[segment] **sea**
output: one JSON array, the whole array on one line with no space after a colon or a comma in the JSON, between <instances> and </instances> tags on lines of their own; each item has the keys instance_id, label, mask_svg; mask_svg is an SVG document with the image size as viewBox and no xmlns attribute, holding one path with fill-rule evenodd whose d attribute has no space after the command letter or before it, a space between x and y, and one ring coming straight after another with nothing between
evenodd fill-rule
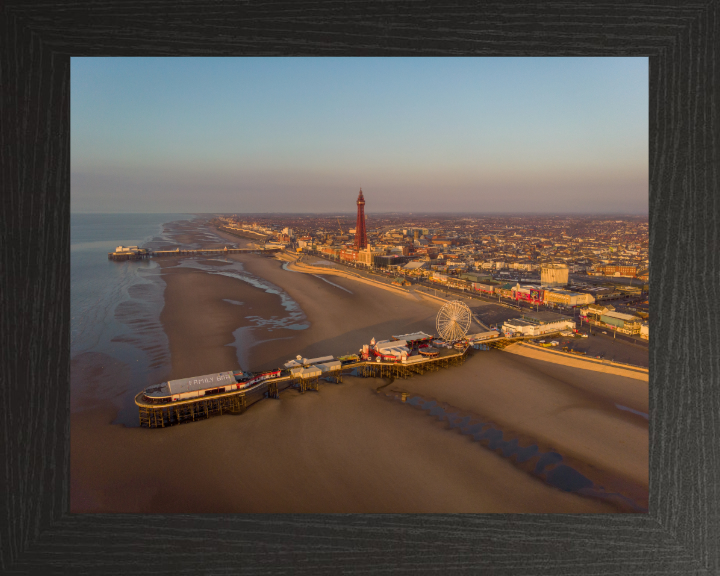
<instances>
[{"instance_id":1,"label":"sea","mask_svg":"<svg viewBox=\"0 0 720 576\"><path fill-rule=\"evenodd\" d=\"M160 247L164 244L176 244L164 234L164 223L194 219L192 214L71 214L71 319L70 323L71 381L71 397L91 394L113 396L119 408L128 404L126 396L134 389L141 389L167 370L169 365L168 342L158 318L163 306L164 283L159 273L159 265L151 260L116 262L108 259L107 254L120 246ZM99 385L96 378L82 376L91 373L92 364L103 364L96 369L124 365L124 370L129 371L132 389L124 390ZM78 403L72 402L75 410Z\"/></svg>"},{"instance_id":2,"label":"sea","mask_svg":"<svg viewBox=\"0 0 720 576\"><path fill-rule=\"evenodd\" d=\"M178 240L177 229L185 227L175 225L175 234L167 229L167 224L194 221L197 217L191 214L71 214L71 412L112 404L118 411L113 423L137 427L137 412L133 397L142 389L167 379L171 369L169 343L159 318L164 306L165 284L160 266L154 259L119 261L109 260L107 255L119 246L135 246L153 249L199 248L201 244L185 244ZM283 317L246 316L249 326L239 327L233 333L238 365L246 369L250 364L247 354L253 346L266 341L255 334L255 328L303 330L309 327L306 316L297 303L280 287L245 271L241 262L230 262L221 270L192 257L182 260L177 266L194 268L209 274L219 274L237 279L278 297L286 313ZM210 230L200 231L200 237L213 242L224 242ZM228 301L239 306L243 302Z\"/></svg>"}]
</instances>

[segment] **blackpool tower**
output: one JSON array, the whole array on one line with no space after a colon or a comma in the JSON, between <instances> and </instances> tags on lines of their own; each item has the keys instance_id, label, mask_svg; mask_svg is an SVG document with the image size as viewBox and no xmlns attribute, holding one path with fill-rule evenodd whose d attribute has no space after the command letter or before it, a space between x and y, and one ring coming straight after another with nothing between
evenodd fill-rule
<instances>
[{"instance_id":1,"label":"blackpool tower","mask_svg":"<svg viewBox=\"0 0 720 576\"><path fill-rule=\"evenodd\" d=\"M367 241L364 208L365 202L361 188L359 194L357 201L358 208L356 229L355 242L356 249L365 249L367 246Z\"/></svg>"}]
</instances>

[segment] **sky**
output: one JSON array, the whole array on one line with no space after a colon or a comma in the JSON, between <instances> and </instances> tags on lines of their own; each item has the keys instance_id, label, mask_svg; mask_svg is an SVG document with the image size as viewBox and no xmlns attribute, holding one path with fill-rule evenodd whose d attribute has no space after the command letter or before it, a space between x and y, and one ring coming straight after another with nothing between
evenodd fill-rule
<instances>
[{"instance_id":1,"label":"sky","mask_svg":"<svg viewBox=\"0 0 720 576\"><path fill-rule=\"evenodd\" d=\"M71 211L78 213L198 213L317 213L354 212L358 191L362 186L367 212L568 213L648 214L648 58L512 58L71 58Z\"/></svg>"}]
</instances>

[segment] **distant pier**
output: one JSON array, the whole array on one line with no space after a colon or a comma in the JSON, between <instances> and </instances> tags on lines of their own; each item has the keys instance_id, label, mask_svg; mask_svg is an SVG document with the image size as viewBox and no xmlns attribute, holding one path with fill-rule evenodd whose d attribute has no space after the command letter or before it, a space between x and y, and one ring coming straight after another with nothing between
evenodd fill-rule
<instances>
[{"instance_id":1,"label":"distant pier","mask_svg":"<svg viewBox=\"0 0 720 576\"><path fill-rule=\"evenodd\" d=\"M283 248L264 248L260 249L240 248L206 249L200 249L194 250L182 249L158 251L153 251L146 249L140 249L131 247L128 249L118 250L108 253L108 259L116 261L132 260L136 260L148 258L204 255L213 256L223 256L229 254L253 254L266 255L280 252Z\"/></svg>"}]
</instances>

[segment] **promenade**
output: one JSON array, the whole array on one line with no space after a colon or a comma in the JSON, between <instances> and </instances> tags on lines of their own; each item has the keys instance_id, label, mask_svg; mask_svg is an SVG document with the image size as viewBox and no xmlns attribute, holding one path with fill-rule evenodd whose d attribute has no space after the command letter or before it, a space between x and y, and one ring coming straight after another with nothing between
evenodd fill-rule
<instances>
[{"instance_id":1,"label":"promenade","mask_svg":"<svg viewBox=\"0 0 720 576\"><path fill-rule=\"evenodd\" d=\"M550 348L544 348L523 342L517 342L505 347L503 351L518 355L567 366L622 376L649 382L649 369L600 359L582 357Z\"/></svg>"}]
</instances>

